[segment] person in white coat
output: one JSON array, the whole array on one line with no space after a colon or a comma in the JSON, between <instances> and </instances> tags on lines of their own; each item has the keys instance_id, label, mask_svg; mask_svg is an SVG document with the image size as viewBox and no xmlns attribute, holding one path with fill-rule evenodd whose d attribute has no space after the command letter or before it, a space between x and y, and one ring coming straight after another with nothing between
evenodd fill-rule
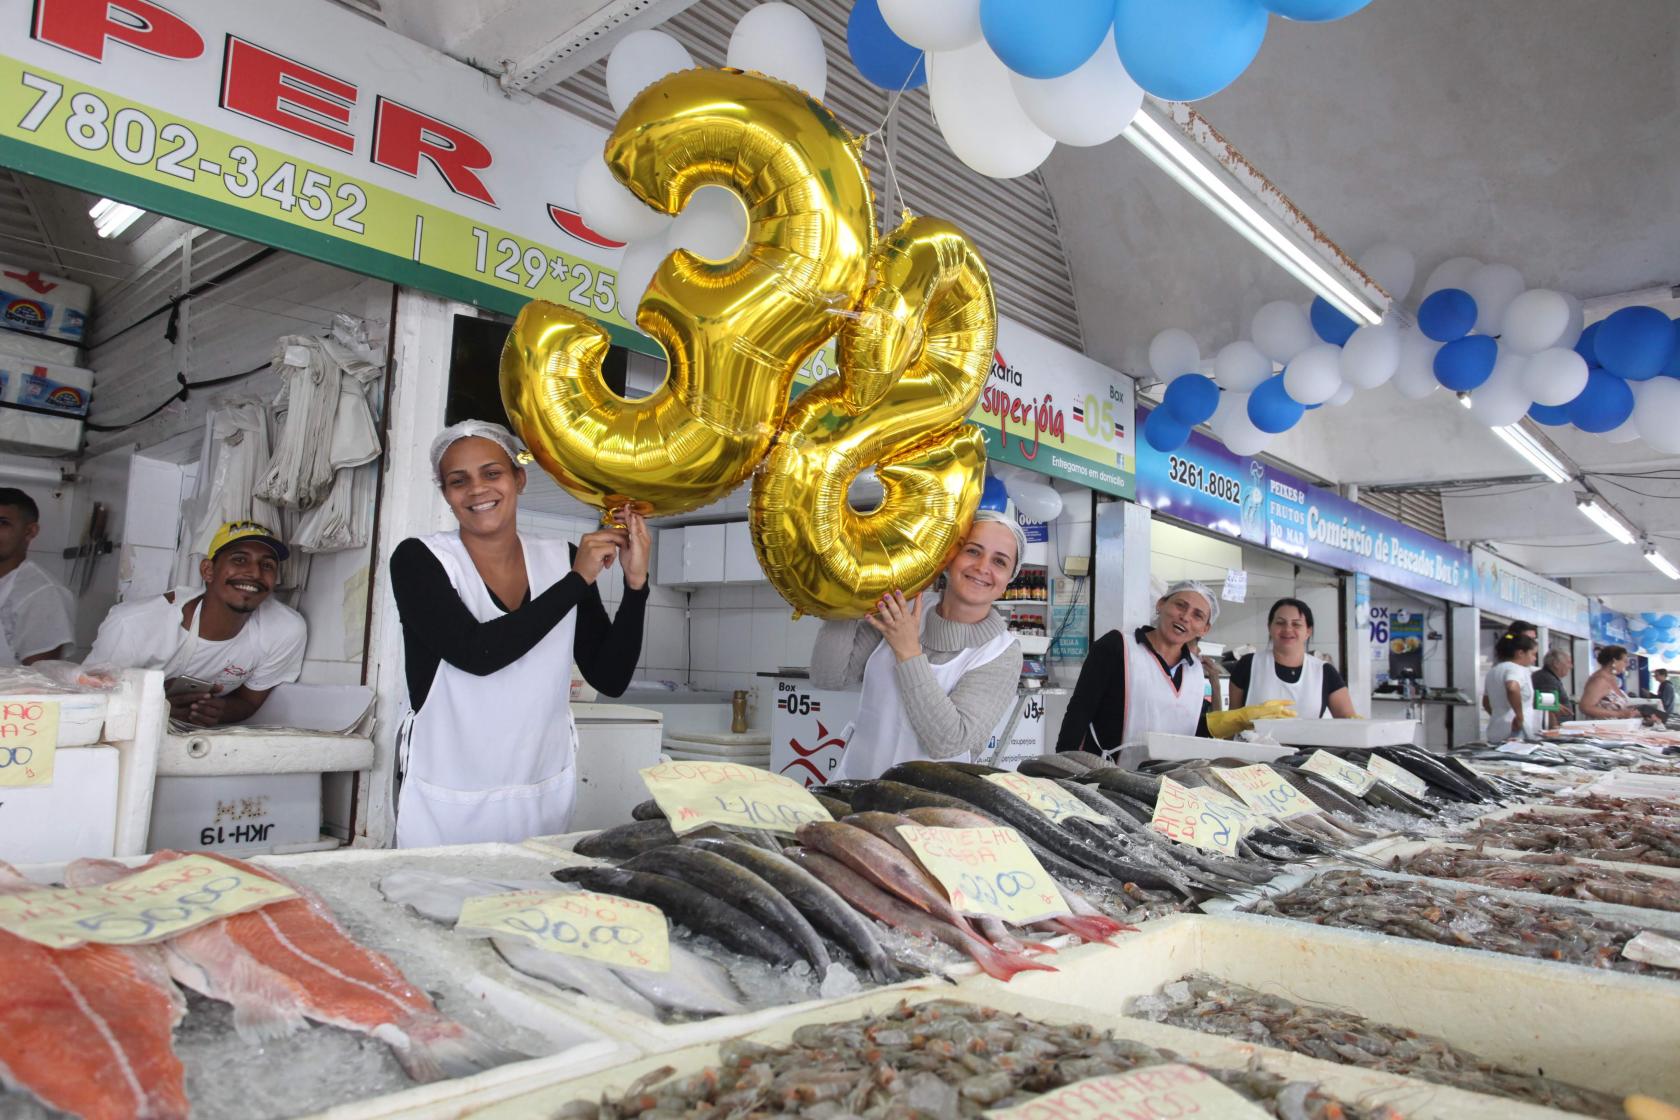
<instances>
[{"instance_id":1,"label":"person in white coat","mask_svg":"<svg viewBox=\"0 0 1680 1120\"><path fill-rule=\"evenodd\" d=\"M872 779L894 765L912 760L973 760L1015 701L1023 657L1020 644L993 606L1019 571L1025 540L1017 521L1001 512L981 510L944 574L945 586L937 598L925 594L910 602L899 590L885 596L865 619L824 622L812 654L811 677L814 687L835 689L860 688L858 715L842 736L847 742L833 778Z\"/></svg>"},{"instance_id":2,"label":"person in white coat","mask_svg":"<svg viewBox=\"0 0 1680 1120\"><path fill-rule=\"evenodd\" d=\"M570 670L574 660L589 684L610 697L623 694L639 658L647 593L649 537L644 520L628 508L620 512L624 525L585 533L577 545L520 534L516 507L526 482L518 444L507 428L481 421L466 421L444 429L430 449L435 478L459 528L403 541L390 557L392 587L403 625L406 675L413 715L400 737L396 844L403 847L507 841L567 831L576 795L576 734L569 701ZM615 618L609 619L595 582L616 560L622 564L625 592Z\"/></svg>"},{"instance_id":3,"label":"person in white coat","mask_svg":"<svg viewBox=\"0 0 1680 1120\"><path fill-rule=\"evenodd\" d=\"M73 600L69 591L28 557L28 548L40 530L38 505L22 489L0 487L0 667L60 658L73 640Z\"/></svg>"},{"instance_id":4,"label":"person in white coat","mask_svg":"<svg viewBox=\"0 0 1680 1120\"><path fill-rule=\"evenodd\" d=\"M1288 700L1301 718L1358 718L1342 673L1307 650L1315 628L1311 607L1300 599L1284 598L1272 604L1268 617L1269 644L1264 650L1243 656L1232 670L1229 693L1233 708L1275 700Z\"/></svg>"}]
</instances>

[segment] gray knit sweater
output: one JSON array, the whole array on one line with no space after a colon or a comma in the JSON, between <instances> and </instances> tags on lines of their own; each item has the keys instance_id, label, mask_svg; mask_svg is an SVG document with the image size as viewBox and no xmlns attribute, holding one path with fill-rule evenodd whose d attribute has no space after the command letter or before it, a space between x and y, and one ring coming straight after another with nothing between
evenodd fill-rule
<instances>
[{"instance_id":1,"label":"gray knit sweater","mask_svg":"<svg viewBox=\"0 0 1680 1120\"><path fill-rule=\"evenodd\" d=\"M948 695L933 676L931 665L947 663L965 649L981 646L1007 630L1003 618L995 612L976 624L950 622L936 612L937 595L924 595L923 654L895 664L895 674L909 723L927 756L934 759L971 758L988 743L990 735L1016 698L1023 655L1018 641L1012 642L998 658L968 670ZM847 689L860 687L867 660L883 640L882 635L863 620L824 622L814 647L810 671L812 684L818 688Z\"/></svg>"}]
</instances>

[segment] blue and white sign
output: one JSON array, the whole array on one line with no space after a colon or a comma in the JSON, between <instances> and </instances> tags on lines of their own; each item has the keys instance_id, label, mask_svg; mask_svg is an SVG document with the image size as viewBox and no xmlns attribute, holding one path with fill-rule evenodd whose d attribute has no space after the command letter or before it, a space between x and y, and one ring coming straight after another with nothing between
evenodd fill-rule
<instances>
[{"instance_id":1,"label":"blue and white sign","mask_svg":"<svg viewBox=\"0 0 1680 1120\"><path fill-rule=\"evenodd\" d=\"M1480 609L1514 620L1527 620L1543 627L1577 637L1586 637L1591 629L1591 611L1586 597L1505 560L1482 548L1475 548L1472 553L1476 576L1474 604Z\"/></svg>"},{"instance_id":2,"label":"blue and white sign","mask_svg":"<svg viewBox=\"0 0 1680 1120\"><path fill-rule=\"evenodd\" d=\"M1598 600L1592 600L1590 604L1591 618L1591 640L1600 645L1614 644L1631 647L1634 642L1628 616L1611 610Z\"/></svg>"},{"instance_id":3,"label":"blue and white sign","mask_svg":"<svg viewBox=\"0 0 1680 1120\"><path fill-rule=\"evenodd\" d=\"M1365 572L1374 579L1453 602L1468 604L1473 600L1473 570L1469 552L1365 508L1329 491L1311 486L1305 502L1306 557L1316 563L1353 572Z\"/></svg>"}]
</instances>

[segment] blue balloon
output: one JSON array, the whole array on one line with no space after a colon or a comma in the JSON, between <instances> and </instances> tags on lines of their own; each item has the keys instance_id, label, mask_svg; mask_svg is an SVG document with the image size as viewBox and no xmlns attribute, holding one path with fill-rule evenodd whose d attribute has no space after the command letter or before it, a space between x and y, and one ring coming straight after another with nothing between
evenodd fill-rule
<instances>
[{"instance_id":1,"label":"blue balloon","mask_svg":"<svg viewBox=\"0 0 1680 1120\"><path fill-rule=\"evenodd\" d=\"M1233 82L1256 57L1266 32L1268 13L1256 0L1116 0L1114 26L1115 46L1127 73L1146 91L1168 101L1189 101L1207 97Z\"/></svg>"},{"instance_id":2,"label":"blue balloon","mask_svg":"<svg viewBox=\"0 0 1680 1120\"><path fill-rule=\"evenodd\" d=\"M1671 355L1661 372L1663 376L1680 379L1680 318L1676 318L1672 323L1674 334L1674 343Z\"/></svg>"},{"instance_id":3,"label":"blue balloon","mask_svg":"<svg viewBox=\"0 0 1680 1120\"><path fill-rule=\"evenodd\" d=\"M1250 421L1261 431L1272 434L1280 433L1294 426L1304 414L1305 409L1300 403L1289 397L1284 387L1282 373L1277 373L1266 379L1251 393L1247 408Z\"/></svg>"},{"instance_id":4,"label":"blue balloon","mask_svg":"<svg viewBox=\"0 0 1680 1120\"><path fill-rule=\"evenodd\" d=\"M927 80L923 52L898 37L887 24L879 9L878 0L856 0L847 22L847 42L849 53L858 71L871 83L888 90L913 89L925 84Z\"/></svg>"},{"instance_id":5,"label":"blue balloon","mask_svg":"<svg viewBox=\"0 0 1680 1120\"><path fill-rule=\"evenodd\" d=\"M1580 395L1567 405L1572 423L1580 430L1591 433L1602 433L1610 431L1624 423L1632 414L1635 402L1633 393L1627 382L1604 369L1595 368L1590 370L1587 384Z\"/></svg>"},{"instance_id":6,"label":"blue balloon","mask_svg":"<svg viewBox=\"0 0 1680 1120\"><path fill-rule=\"evenodd\" d=\"M1680 619L1672 614L1664 614L1659 619L1657 623L1658 628L1668 630L1675 628L1680 623Z\"/></svg>"},{"instance_id":7,"label":"blue balloon","mask_svg":"<svg viewBox=\"0 0 1680 1120\"><path fill-rule=\"evenodd\" d=\"M1643 621L1651 626L1656 626L1662 616L1652 612L1642 612L1640 616Z\"/></svg>"},{"instance_id":8,"label":"blue balloon","mask_svg":"<svg viewBox=\"0 0 1680 1120\"><path fill-rule=\"evenodd\" d=\"M1337 346L1343 346L1357 328L1356 323L1321 297L1315 297L1311 303L1310 317L1311 323L1315 331L1322 340Z\"/></svg>"},{"instance_id":9,"label":"blue balloon","mask_svg":"<svg viewBox=\"0 0 1680 1120\"><path fill-rule=\"evenodd\" d=\"M1475 326L1478 310L1475 300L1467 291L1455 288L1444 288L1431 293L1419 306L1418 325L1423 334L1435 341L1450 342L1465 337Z\"/></svg>"},{"instance_id":10,"label":"blue balloon","mask_svg":"<svg viewBox=\"0 0 1680 1120\"><path fill-rule=\"evenodd\" d=\"M1305 22L1325 22L1342 18L1364 8L1371 0L1262 0L1263 5L1272 12L1288 19Z\"/></svg>"},{"instance_id":11,"label":"blue balloon","mask_svg":"<svg viewBox=\"0 0 1680 1120\"><path fill-rule=\"evenodd\" d=\"M1000 512L1007 512L1008 496L1004 483L1000 479L987 474L978 508Z\"/></svg>"},{"instance_id":12,"label":"blue balloon","mask_svg":"<svg viewBox=\"0 0 1680 1120\"><path fill-rule=\"evenodd\" d=\"M1543 425L1557 427L1566 426L1570 423L1569 408L1567 404L1559 406L1545 406L1534 403L1528 411L1528 417Z\"/></svg>"},{"instance_id":13,"label":"blue balloon","mask_svg":"<svg viewBox=\"0 0 1680 1120\"><path fill-rule=\"evenodd\" d=\"M1498 343L1488 336L1471 335L1445 343L1435 354L1433 368L1437 381L1445 387L1456 392L1471 391L1483 384L1491 374L1498 357Z\"/></svg>"},{"instance_id":14,"label":"blue balloon","mask_svg":"<svg viewBox=\"0 0 1680 1120\"><path fill-rule=\"evenodd\" d=\"M1595 342L1600 323L1594 323L1585 327L1573 348L1586 362L1590 367L1603 365L1596 354Z\"/></svg>"},{"instance_id":15,"label":"blue balloon","mask_svg":"<svg viewBox=\"0 0 1680 1120\"><path fill-rule=\"evenodd\" d=\"M1151 412L1144 422L1143 431L1145 441L1158 452L1169 453L1178 449L1188 441L1191 427L1182 421L1165 406Z\"/></svg>"},{"instance_id":16,"label":"blue balloon","mask_svg":"<svg viewBox=\"0 0 1680 1120\"><path fill-rule=\"evenodd\" d=\"M1647 381L1661 373L1673 355L1676 345L1676 334L1673 322L1656 308L1639 306L1619 309L1601 322L1593 344L1600 364L1610 373L1629 380Z\"/></svg>"},{"instance_id":17,"label":"blue balloon","mask_svg":"<svg viewBox=\"0 0 1680 1120\"><path fill-rule=\"evenodd\" d=\"M1042 0L980 0L980 20L985 39L999 59L1013 72L1035 79L1050 79L1070 73L1093 56L1104 40L1114 18L1114 0L1060 0L1048 9Z\"/></svg>"},{"instance_id":18,"label":"blue balloon","mask_svg":"<svg viewBox=\"0 0 1680 1120\"><path fill-rule=\"evenodd\" d=\"M1218 385L1210 378L1201 374L1185 374L1175 379L1167 385L1163 398L1163 411L1169 412L1184 425L1191 426L1205 422L1212 417L1219 404L1220 392Z\"/></svg>"}]
</instances>

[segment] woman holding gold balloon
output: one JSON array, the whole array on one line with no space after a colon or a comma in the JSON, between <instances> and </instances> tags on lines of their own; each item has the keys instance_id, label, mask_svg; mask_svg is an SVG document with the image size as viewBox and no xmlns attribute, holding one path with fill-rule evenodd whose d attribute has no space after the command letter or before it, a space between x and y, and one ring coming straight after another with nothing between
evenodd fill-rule
<instances>
[{"instance_id":1,"label":"woman holding gold balloon","mask_svg":"<svg viewBox=\"0 0 1680 1120\"><path fill-rule=\"evenodd\" d=\"M1022 661L1020 644L993 607L1019 569L1025 542L1021 528L1012 518L993 510L981 510L944 574L945 587L936 600L927 594L908 601L899 590L885 595L865 619L825 622L812 654L812 684L824 688L861 687L858 715L849 729L836 778L874 778L895 764L918 759L970 759L983 747L1015 698Z\"/></svg>"},{"instance_id":2,"label":"woman holding gold balloon","mask_svg":"<svg viewBox=\"0 0 1680 1120\"><path fill-rule=\"evenodd\" d=\"M569 673L574 659L590 685L614 697L626 688L639 656L647 589L649 537L644 520L629 508L620 511L624 526L586 533L575 547L559 540L524 537L517 530L517 503L526 481L516 440L505 428L478 420L447 427L434 441L430 452L435 478L459 528L401 542L391 557L392 585L404 631L406 674L413 714L399 741L398 847L514 840L566 831L574 802L576 734L569 705ZM617 559L623 565L624 593L616 618L609 619L595 581Z\"/></svg>"}]
</instances>

